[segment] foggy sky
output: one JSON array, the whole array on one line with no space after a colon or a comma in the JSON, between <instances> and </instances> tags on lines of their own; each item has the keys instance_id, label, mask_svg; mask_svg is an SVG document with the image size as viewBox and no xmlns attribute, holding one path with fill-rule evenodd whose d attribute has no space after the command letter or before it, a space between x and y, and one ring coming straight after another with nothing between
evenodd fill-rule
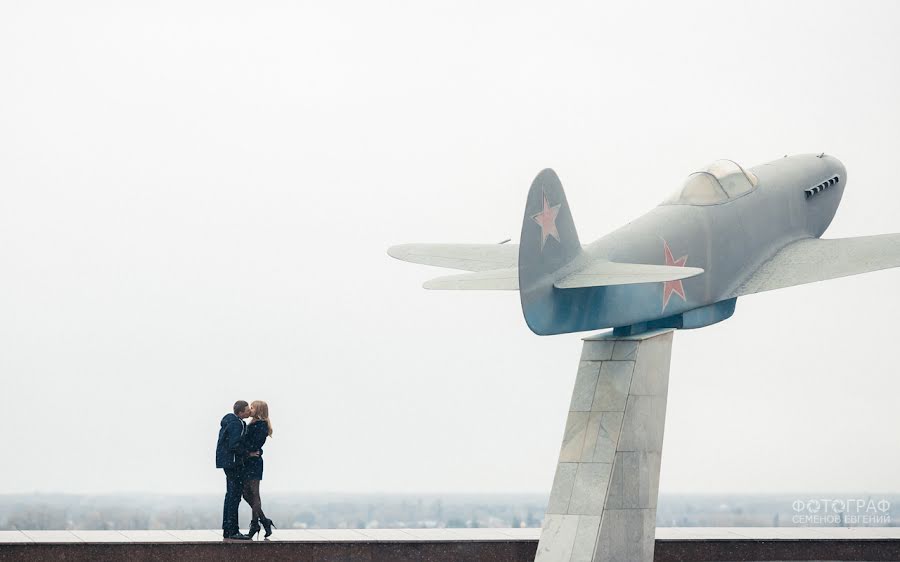
<instances>
[{"instance_id":1,"label":"foggy sky","mask_svg":"<svg viewBox=\"0 0 900 562\"><path fill-rule=\"evenodd\" d=\"M895 178L900 139L900 9L896 3L782 2L637 4L498 2L32 2L0 3L0 362L6 438L0 472L0 492L221 492L223 478L212 457L219 421L236 398L268 400L275 433L267 447L263 489L284 491L423 492L549 492L580 352L580 334L540 338L525 327L516 293L429 292L420 287L426 279L451 272L396 262L384 253L389 245L407 242L495 242L519 235L527 187L540 169L553 166L564 184L582 242L590 242L655 206L693 171L720 157L751 166L789 154L824 151L841 159L849 171L843 202L826 238L900 231L900 191ZM734 317L717 326L675 334L661 479L662 492L898 491L896 320L900 311L900 271L887 271L741 298Z\"/></svg>"}]
</instances>

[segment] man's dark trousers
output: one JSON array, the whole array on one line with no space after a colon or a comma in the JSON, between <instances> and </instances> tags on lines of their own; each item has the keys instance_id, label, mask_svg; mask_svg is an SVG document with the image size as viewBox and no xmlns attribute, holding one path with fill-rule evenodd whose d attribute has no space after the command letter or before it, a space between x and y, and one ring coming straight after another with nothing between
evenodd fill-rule
<instances>
[{"instance_id":1,"label":"man's dark trousers","mask_svg":"<svg viewBox=\"0 0 900 562\"><path fill-rule=\"evenodd\" d=\"M242 472L241 467L225 468L224 470L226 477L226 494L224 502L223 521L223 536L227 538L235 534L240 532L238 520L243 483Z\"/></svg>"}]
</instances>

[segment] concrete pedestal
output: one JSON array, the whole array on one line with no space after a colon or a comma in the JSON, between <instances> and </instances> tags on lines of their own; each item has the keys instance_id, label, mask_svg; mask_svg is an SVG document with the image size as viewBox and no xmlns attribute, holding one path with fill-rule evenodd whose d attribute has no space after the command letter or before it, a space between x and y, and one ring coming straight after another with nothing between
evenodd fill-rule
<instances>
[{"instance_id":1,"label":"concrete pedestal","mask_svg":"<svg viewBox=\"0 0 900 562\"><path fill-rule=\"evenodd\" d=\"M673 330L662 330L631 336L615 337L608 333L585 339L548 507L537 550L536 562L649 562L653 560L656 511Z\"/></svg>"}]
</instances>

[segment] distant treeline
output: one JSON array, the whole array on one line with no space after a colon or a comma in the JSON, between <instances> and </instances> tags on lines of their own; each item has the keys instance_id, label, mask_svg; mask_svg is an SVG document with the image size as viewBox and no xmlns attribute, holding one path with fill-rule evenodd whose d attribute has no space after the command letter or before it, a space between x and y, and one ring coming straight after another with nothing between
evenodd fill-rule
<instances>
[{"instance_id":1,"label":"distant treeline","mask_svg":"<svg viewBox=\"0 0 900 562\"><path fill-rule=\"evenodd\" d=\"M283 528L367 528L540 527L548 498L542 495L505 495L287 494L266 495L265 512ZM759 526L900 526L900 494L819 494L799 493L772 495L660 495L657 526L698 526L702 527ZM217 495L104 495L23 494L0 496L0 530L26 529L127 530L160 529L218 529L221 525L222 497ZM249 521L249 508L242 503L241 521Z\"/></svg>"},{"instance_id":2,"label":"distant treeline","mask_svg":"<svg viewBox=\"0 0 900 562\"><path fill-rule=\"evenodd\" d=\"M547 498L539 495L344 495L266 494L265 513L283 528L412 528L435 527L539 527L542 521ZM146 529L215 529L221 526L222 497L209 495L63 495L36 494L32 495L0 495L0 530L21 529L131 530ZM241 503L241 521L250 521L249 506Z\"/></svg>"}]
</instances>

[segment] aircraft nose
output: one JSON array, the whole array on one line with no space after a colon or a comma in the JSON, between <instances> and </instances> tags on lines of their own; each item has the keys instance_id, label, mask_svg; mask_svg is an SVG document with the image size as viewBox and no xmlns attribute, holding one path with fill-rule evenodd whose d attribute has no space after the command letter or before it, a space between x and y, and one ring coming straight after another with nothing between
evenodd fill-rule
<instances>
[{"instance_id":1,"label":"aircraft nose","mask_svg":"<svg viewBox=\"0 0 900 562\"><path fill-rule=\"evenodd\" d=\"M825 160L828 166L832 173L840 178L841 183L846 184L846 168L840 160L833 156L828 155L824 155L821 159Z\"/></svg>"}]
</instances>

